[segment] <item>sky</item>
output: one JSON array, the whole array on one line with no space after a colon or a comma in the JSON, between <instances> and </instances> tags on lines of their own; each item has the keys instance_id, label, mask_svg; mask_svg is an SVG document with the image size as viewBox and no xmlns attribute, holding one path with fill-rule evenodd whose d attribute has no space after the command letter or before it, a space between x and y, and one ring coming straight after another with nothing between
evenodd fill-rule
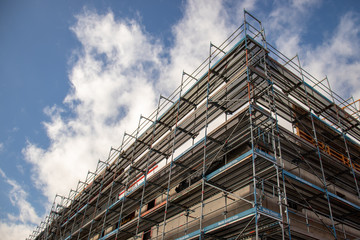
<instances>
[{"instance_id":1,"label":"sky","mask_svg":"<svg viewBox=\"0 0 360 240\"><path fill-rule=\"evenodd\" d=\"M290 58L298 54L303 68L320 80L327 76L333 89L344 98L360 99L360 1L290 0L223 0L154 1L124 0L120 1L94 0L85 1L1 0L0 6L0 232L3 239L25 239L47 215L56 194L67 196L70 190L76 188L78 180L84 180L89 169L93 172L99 159L105 160L111 147L119 147L124 131L131 132L136 128L140 114L147 116L155 109L160 94L167 96L180 84L182 71L191 72L208 56L209 43L220 44L242 23L244 8L261 20L265 28L267 40Z\"/></svg>"}]
</instances>

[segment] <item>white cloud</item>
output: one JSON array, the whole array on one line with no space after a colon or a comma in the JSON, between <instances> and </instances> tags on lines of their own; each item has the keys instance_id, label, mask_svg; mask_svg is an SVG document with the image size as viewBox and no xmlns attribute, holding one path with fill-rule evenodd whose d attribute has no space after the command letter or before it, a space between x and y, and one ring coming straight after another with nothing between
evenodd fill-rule
<instances>
[{"instance_id":1,"label":"white cloud","mask_svg":"<svg viewBox=\"0 0 360 240\"><path fill-rule=\"evenodd\" d=\"M4 149L4 144L0 142L0 151L1 153Z\"/></svg>"},{"instance_id":2,"label":"white cloud","mask_svg":"<svg viewBox=\"0 0 360 240\"><path fill-rule=\"evenodd\" d=\"M37 224L41 221L41 217L37 214L34 208L27 200L28 194L15 180L8 178L4 172L0 168L0 175L8 185L10 185L11 189L8 196L11 204L19 210L18 214L13 214L7 213L7 220L0 220L0 236L5 237L9 240L16 239L23 239L27 237L31 232L36 224Z\"/></svg>"},{"instance_id":3,"label":"white cloud","mask_svg":"<svg viewBox=\"0 0 360 240\"><path fill-rule=\"evenodd\" d=\"M162 68L162 74L158 85L156 86L163 92L173 90L180 85L181 79L181 75L183 70L189 74L205 60L209 55L210 40L214 45L218 46L242 23L243 9L245 8L250 10L254 8L256 1L241 1L235 3L231 1L210 1L202 0L202 1L188 0L183 10L183 16L172 29L174 40L174 46L170 49L169 54L168 64ZM230 8L227 4L231 4Z\"/></svg>"},{"instance_id":4,"label":"white cloud","mask_svg":"<svg viewBox=\"0 0 360 240\"><path fill-rule=\"evenodd\" d=\"M358 100L360 97L360 46L360 15L352 12L347 12L341 19L337 27L329 38L315 48L305 52L304 57L305 68L309 69L309 72L321 79L327 75L333 89L334 90L346 99L352 95Z\"/></svg>"},{"instance_id":5,"label":"white cloud","mask_svg":"<svg viewBox=\"0 0 360 240\"><path fill-rule=\"evenodd\" d=\"M33 179L50 201L56 193L67 195L70 187L75 187L77 180L84 179L88 169L94 170L98 159L106 156L111 145L119 146L125 129L134 129L141 113L148 114L154 110L157 96L153 84L152 73L160 68L161 62L159 55L161 51L161 46L145 32L137 22L130 20L115 20L112 12L102 15L87 10L82 14L77 16L77 24L71 28L83 47L74 54L75 61L71 67L69 74L71 85L71 90L64 100L65 107L53 106L45 109L45 113L52 119L44 124L47 134L51 141L49 149L43 149L29 142L23 152L27 160L34 165Z\"/></svg>"},{"instance_id":6,"label":"white cloud","mask_svg":"<svg viewBox=\"0 0 360 240\"><path fill-rule=\"evenodd\" d=\"M265 22L266 32L268 33L269 39L267 39L271 44L276 46L282 53L291 58L299 51L301 43L301 38L308 26L308 22L316 6L320 5L320 0L308 0L304 1L300 0L293 0L287 1L283 0L273 1L273 9L266 18L264 22Z\"/></svg>"},{"instance_id":7,"label":"white cloud","mask_svg":"<svg viewBox=\"0 0 360 240\"><path fill-rule=\"evenodd\" d=\"M222 1L194 1L190 0L184 9L184 17L174 26L172 30L174 37L174 46L170 49L169 56L170 54L169 64L163 68L162 75L159 85L163 90L174 89L180 84L182 69L189 73L195 69L202 61L208 57L209 53L210 40L215 44L221 44L224 40L224 36L228 36L230 32L230 29L235 29L231 23L230 25L228 13L225 10Z\"/></svg>"},{"instance_id":8,"label":"white cloud","mask_svg":"<svg viewBox=\"0 0 360 240\"><path fill-rule=\"evenodd\" d=\"M34 230L34 226L25 224L18 224L9 222L5 222L1 220L0 223L0 233L2 237L2 239L7 240L13 240L26 239L29 235Z\"/></svg>"}]
</instances>

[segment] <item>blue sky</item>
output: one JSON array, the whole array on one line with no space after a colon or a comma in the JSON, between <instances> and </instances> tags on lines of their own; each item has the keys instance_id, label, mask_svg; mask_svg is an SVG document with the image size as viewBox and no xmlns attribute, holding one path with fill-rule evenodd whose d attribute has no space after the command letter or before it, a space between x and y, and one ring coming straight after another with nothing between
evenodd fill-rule
<instances>
[{"instance_id":1,"label":"blue sky","mask_svg":"<svg viewBox=\"0 0 360 240\"><path fill-rule=\"evenodd\" d=\"M2 0L0 4L0 106L1 113L0 127L0 235L10 239L26 238L47 213L56 193L67 195L70 188L75 188L78 180L85 178L88 169L94 170L97 161L106 157L111 146L119 147L124 130L129 132L134 129L140 114L149 114L155 107L159 94L168 95L179 83L182 70L190 72L207 57L209 41L219 44L242 23L243 7L259 18L264 23L268 41L290 57L298 53L305 69L321 80L327 74L333 88L346 98L352 95L356 99L360 98L360 1L323 1L319 0L267 1L167 1L163 0L151 1L78 1Z\"/></svg>"}]
</instances>

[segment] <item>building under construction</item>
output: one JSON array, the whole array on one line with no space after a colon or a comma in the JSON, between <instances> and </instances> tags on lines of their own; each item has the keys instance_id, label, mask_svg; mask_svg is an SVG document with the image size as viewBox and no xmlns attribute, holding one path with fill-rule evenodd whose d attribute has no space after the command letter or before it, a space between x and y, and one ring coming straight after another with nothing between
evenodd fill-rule
<instances>
[{"instance_id":1,"label":"building under construction","mask_svg":"<svg viewBox=\"0 0 360 240\"><path fill-rule=\"evenodd\" d=\"M244 10L244 22L228 39L218 46L210 44L208 58L192 73L182 73L180 86L168 97L160 96L157 109L148 117L140 117L137 129L131 134L124 133L120 148L111 148L108 159L98 162L95 172L89 172L85 181L80 181L76 190L71 190L68 196L56 196L50 214L29 237L29 239L90 239L312 239L360 239L360 128L358 102L353 99L343 99L331 90L328 79L317 80L302 68L298 57L288 58L267 42L262 23Z\"/></svg>"}]
</instances>

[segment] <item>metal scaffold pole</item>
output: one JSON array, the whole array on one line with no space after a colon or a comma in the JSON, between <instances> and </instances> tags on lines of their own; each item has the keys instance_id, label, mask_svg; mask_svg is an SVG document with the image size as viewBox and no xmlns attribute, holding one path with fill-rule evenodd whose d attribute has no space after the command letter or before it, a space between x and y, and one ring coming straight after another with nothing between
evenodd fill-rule
<instances>
[{"instance_id":1,"label":"metal scaffold pole","mask_svg":"<svg viewBox=\"0 0 360 240\"><path fill-rule=\"evenodd\" d=\"M113 148L111 148L107 160L104 162L100 160L99 160L98 164L100 164L101 163L103 167L102 167L100 171L104 171L102 173L99 190L97 194L94 198L91 199L90 203L96 199L96 202L94 207L94 211L92 214L92 218L90 219L95 219L98 213L99 209L99 204L103 189L106 188L106 182L104 182L109 180L106 180L107 174L112 174L112 170L109 169L110 164L109 164L111 153L113 150ZM89 240L91 237L91 236L94 224L94 223L98 221L92 220L90 224L90 226L88 234L87 235ZM110 197L111 196L111 192L109 196ZM100 223L102 221L99 221L99 225ZM112 175L115 176L116 174ZM104 167L105 165L105 169Z\"/></svg>"},{"instance_id":2,"label":"metal scaffold pole","mask_svg":"<svg viewBox=\"0 0 360 240\"><path fill-rule=\"evenodd\" d=\"M119 227L115 235L115 239L117 239L120 231L120 227L122 226L122 220L123 216L124 204L126 200L127 194L129 187L130 180L132 168L133 165L135 160L134 156L135 154L135 150L137 146L138 142L138 136L140 129L141 121L141 117L139 117L138 127L137 127L135 136L134 136L127 134L128 136L133 138L134 140L133 146L131 151L130 164L127 171L127 175L126 182L123 194L121 201L121 207L118 219L118 225Z\"/></svg>"},{"instance_id":3,"label":"metal scaffold pole","mask_svg":"<svg viewBox=\"0 0 360 240\"><path fill-rule=\"evenodd\" d=\"M68 213L70 216L66 217L67 216L63 216L66 218L62 220L61 226L63 230L63 234L60 233L60 235L66 236L65 235L67 228L67 223L69 220L71 216L71 214L79 210L79 209L76 203L75 202L75 197L79 192L76 190L71 189L69 193L68 200L70 201L69 206L70 204L70 208ZM77 188L80 183L80 181L77 186ZM65 215L65 212L64 213Z\"/></svg>"},{"instance_id":4,"label":"metal scaffold pole","mask_svg":"<svg viewBox=\"0 0 360 240\"><path fill-rule=\"evenodd\" d=\"M264 58L264 69L266 80L269 84L267 92L269 98L268 100L268 104L270 112L273 115L271 121L271 126L272 146L275 159L276 158L279 165L274 164L276 171L276 179L278 199L279 211L281 218L281 223L282 239L285 240L285 233L283 223L284 222L283 217L283 211L282 207L283 203L283 198L286 202L286 196L285 192L281 192L280 179L279 175L281 170L282 173L282 169L278 169L283 167L280 138L278 122L278 119L274 89L272 78L267 66L267 44L266 40L265 31L260 21L259 21L261 28L261 33L263 42ZM286 211L288 213L287 204L285 201ZM285 182L283 182L283 187L285 191L285 189ZM288 230L289 238L291 238L290 232Z\"/></svg>"},{"instance_id":5,"label":"metal scaffold pole","mask_svg":"<svg viewBox=\"0 0 360 240\"><path fill-rule=\"evenodd\" d=\"M113 195L113 191L114 187L117 183L117 179L119 176L119 175L123 173L123 170L118 167L116 167L115 170L112 180L110 190L107 201L106 206L106 210L103 217L101 222L100 220L98 226L101 226L101 231L100 229L101 234L103 234L105 230L105 225L107 218L107 216L110 211L109 207L111 206L111 200ZM121 154L123 150L126 135L124 132L122 139L119 149L115 149L111 148L109 155L110 155L111 151L114 151L118 153L118 156L115 161L117 162L113 163L117 166L117 164L119 164L121 160ZM89 237L91 237L91 232L94 221L91 224L90 230Z\"/></svg>"},{"instance_id":6,"label":"metal scaffold pole","mask_svg":"<svg viewBox=\"0 0 360 240\"><path fill-rule=\"evenodd\" d=\"M253 114L252 104L251 87L252 87L250 79L249 58L249 52L247 40L247 26L246 15L247 13L245 9L244 12L244 22L245 44L246 63L247 85L248 102L249 106L249 125L251 148L254 153L254 145L253 124L253 119L252 112ZM254 216L255 224L255 239L257 240L259 239L258 222L258 213L257 192L257 182L256 177L255 160L255 156L256 155L252 154L252 173L253 191L253 195L254 199L253 203L253 207L255 207L255 212Z\"/></svg>"},{"instance_id":7,"label":"metal scaffold pole","mask_svg":"<svg viewBox=\"0 0 360 240\"><path fill-rule=\"evenodd\" d=\"M64 234L65 236L63 229L63 224L66 220L65 211L62 211L62 213L59 219L59 223L60 227L59 232L58 234L59 238L63 238L65 237ZM70 192L68 196L69 197L62 197L65 199L63 204L64 208L64 209L70 205L72 204L73 200L70 197ZM69 203L70 201L71 203Z\"/></svg>"},{"instance_id":8,"label":"metal scaffold pole","mask_svg":"<svg viewBox=\"0 0 360 240\"><path fill-rule=\"evenodd\" d=\"M329 196L328 188L326 179L323 167L322 158L317 137L317 134L315 126L312 112L312 108L310 104L309 99L307 88L307 86L304 79L301 65L300 60L298 55L297 54L298 65L301 77L304 87L306 96L307 106L309 109L309 113L311 121L312 130L314 138L316 144L316 148L321 170L323 187L324 187L330 216L331 224L331 230L333 235L336 240L337 238L335 224L334 220L330 201Z\"/></svg>"},{"instance_id":9,"label":"metal scaffold pole","mask_svg":"<svg viewBox=\"0 0 360 240\"><path fill-rule=\"evenodd\" d=\"M336 115L340 129L341 134L344 141L345 148L346 154L350 163L351 172L354 180L356 192L359 199L360 198L360 194L359 187L357 181L353 163L348 146L347 140L347 136L345 131L343 127L343 125L339 116L339 111L338 107L334 107L336 108ZM325 78L329 87L330 94L334 105L336 104L334 94L331 88L330 83L327 76Z\"/></svg>"},{"instance_id":10,"label":"metal scaffold pole","mask_svg":"<svg viewBox=\"0 0 360 240\"><path fill-rule=\"evenodd\" d=\"M245 44L246 63L247 85L248 100L249 108L249 125L251 148L254 153L254 145L253 126L252 111L253 111L252 107L251 86L249 64L249 55L247 39L247 26L246 15L247 13L245 9L244 12L244 22ZM257 192L257 187L255 163L255 156L256 155L252 154L252 172L253 190L253 194L254 200L253 207L255 207L255 212L254 216L255 220L255 239L257 240L259 239L258 222L258 213Z\"/></svg>"},{"instance_id":11,"label":"metal scaffold pole","mask_svg":"<svg viewBox=\"0 0 360 240\"><path fill-rule=\"evenodd\" d=\"M200 220L199 225L200 233L199 238L200 240L204 239L203 223L204 213L204 202L205 182L206 161L207 154L206 156L206 152L207 143L208 125L208 116L209 104L210 84L210 79L211 63L212 49L212 45L210 42L209 51L209 57L208 68L207 81L206 108L205 129L204 137L204 141L203 152L204 150L202 165L202 178L201 185L202 183L201 198L201 203L200 201L201 207Z\"/></svg>"},{"instance_id":12,"label":"metal scaffold pole","mask_svg":"<svg viewBox=\"0 0 360 240\"><path fill-rule=\"evenodd\" d=\"M143 183L141 199L138 216L137 223L136 231L135 236L138 237L140 221L142 216L142 211L144 200L145 191L147 183L147 179L149 171L149 163L152 151L153 151L153 147L154 139L156 131L156 126L158 123L158 117L160 109L160 103L161 97L159 97L158 104L154 121L152 121L153 128L152 131L151 141L148 148L148 152L147 156L145 172L144 177L144 183ZM151 121L150 119L145 118L146 120Z\"/></svg>"},{"instance_id":13,"label":"metal scaffold pole","mask_svg":"<svg viewBox=\"0 0 360 240\"><path fill-rule=\"evenodd\" d=\"M176 138L177 131L178 129L179 113L181 101L183 86L184 73L183 71L182 75L180 88L178 101L177 105L176 118L175 124L173 141L172 145L171 156L170 168L169 170L167 187L166 194L166 200L164 214L163 226L162 235L162 240L166 239L165 238L166 232L167 213L169 206L169 199L171 183L171 176L174 163L174 157Z\"/></svg>"},{"instance_id":14,"label":"metal scaffold pole","mask_svg":"<svg viewBox=\"0 0 360 240\"><path fill-rule=\"evenodd\" d=\"M89 180L93 174L92 172L88 171L87 176L85 180L85 182L79 181L78 186L76 190L77 195L74 195L74 201L75 199L78 203L77 204L77 209L73 216L70 216L69 220L67 221L71 221L74 223L72 223L69 237L72 237L74 232L76 231L76 222L78 218L79 215L82 214L81 211L86 209L87 207L86 203L83 202L81 197L81 193L87 194L85 196L86 199L88 199L90 195L87 191L90 183L88 183ZM84 186L81 189L80 185ZM92 185L94 184L91 184L90 188L92 188ZM88 191L91 192L91 191L92 190Z\"/></svg>"},{"instance_id":15,"label":"metal scaffold pole","mask_svg":"<svg viewBox=\"0 0 360 240\"><path fill-rule=\"evenodd\" d=\"M100 184L99 191L99 192L97 195L97 201L98 203L98 199L103 186L103 182L105 175L106 174L102 174L100 182L96 182L99 175L98 174L100 168L100 164L104 164L100 159L97 164L96 170L94 174L95 177L94 178L92 183L91 188L88 195L86 206L84 210L83 216L80 225L80 227L83 226L87 210L90 206L90 203L92 194L91 194L94 188L98 184ZM81 227L78 232L77 240L78 239L80 239ZM97 203L95 205L94 216L96 215ZM106 163L105 165L107 165Z\"/></svg>"}]
</instances>

